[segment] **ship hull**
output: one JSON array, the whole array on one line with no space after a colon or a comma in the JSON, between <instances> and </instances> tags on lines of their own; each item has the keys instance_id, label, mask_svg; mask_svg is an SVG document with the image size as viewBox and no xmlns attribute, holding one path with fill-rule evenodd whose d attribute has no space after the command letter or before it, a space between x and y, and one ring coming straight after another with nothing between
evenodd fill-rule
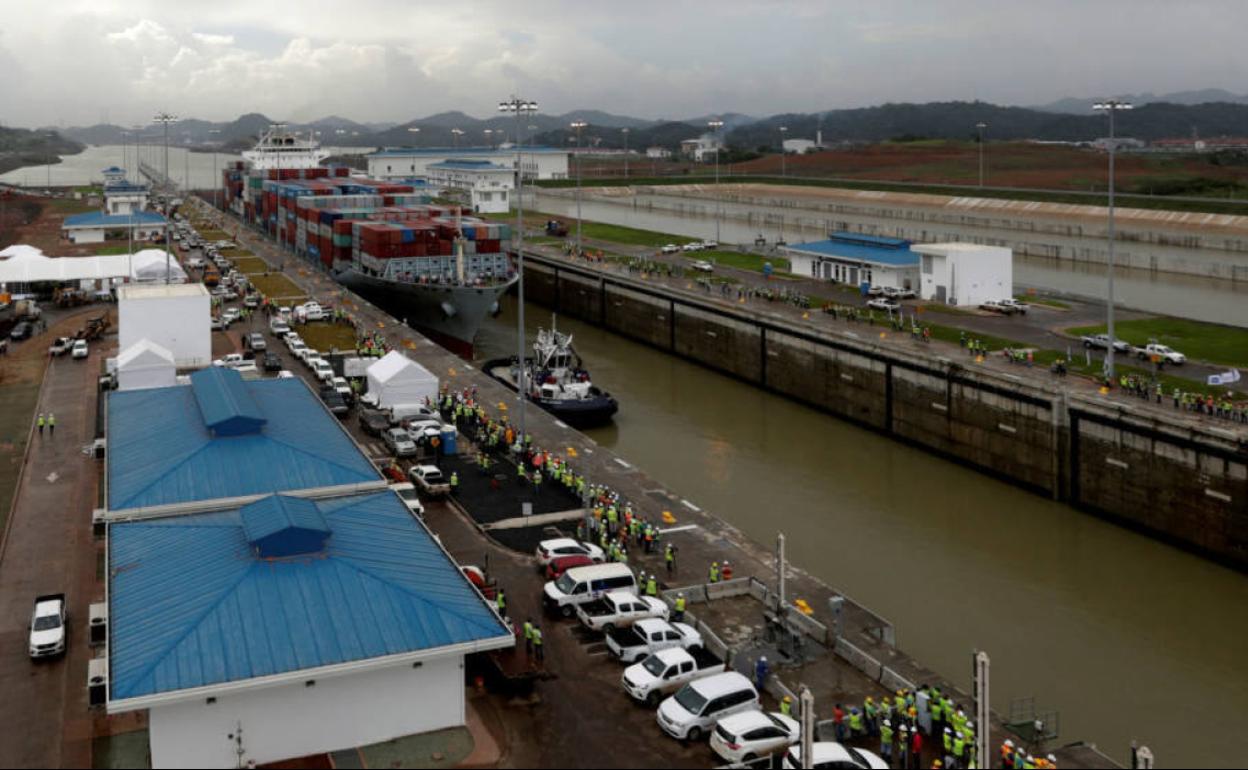
<instances>
[{"instance_id":1,"label":"ship hull","mask_svg":"<svg viewBox=\"0 0 1248 770\"><path fill-rule=\"evenodd\" d=\"M618 410L618 402L608 393L600 392L596 392L594 397L581 400L568 400L537 398L530 395L529 400L568 425L577 429L599 427L610 422ZM514 366L515 358L508 359L501 358L486 361L481 370L496 381L515 392L516 388L512 376L506 375Z\"/></svg>"},{"instance_id":2,"label":"ship hull","mask_svg":"<svg viewBox=\"0 0 1248 770\"><path fill-rule=\"evenodd\" d=\"M428 336L440 345L464 357L471 357L475 337L486 316L497 312L498 302L514 281L484 287L439 285L395 282L363 274L350 267L334 272L337 281Z\"/></svg>"}]
</instances>

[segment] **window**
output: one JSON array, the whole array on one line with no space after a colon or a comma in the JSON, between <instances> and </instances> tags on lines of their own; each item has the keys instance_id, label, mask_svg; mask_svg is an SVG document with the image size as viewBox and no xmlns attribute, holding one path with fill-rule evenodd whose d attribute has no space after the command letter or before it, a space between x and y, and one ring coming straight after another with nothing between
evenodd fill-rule
<instances>
[{"instance_id":1,"label":"window","mask_svg":"<svg viewBox=\"0 0 1248 770\"><path fill-rule=\"evenodd\" d=\"M932 274L932 256L924 254L921 258L921 270L923 274L928 275Z\"/></svg>"}]
</instances>

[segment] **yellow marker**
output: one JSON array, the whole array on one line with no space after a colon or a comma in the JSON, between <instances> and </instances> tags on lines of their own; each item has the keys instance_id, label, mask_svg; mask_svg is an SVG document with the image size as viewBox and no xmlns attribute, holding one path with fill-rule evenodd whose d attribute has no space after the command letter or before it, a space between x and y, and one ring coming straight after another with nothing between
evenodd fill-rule
<instances>
[{"instance_id":1,"label":"yellow marker","mask_svg":"<svg viewBox=\"0 0 1248 770\"><path fill-rule=\"evenodd\" d=\"M497 408L501 411L507 411L507 404L504 402L500 402L497 404Z\"/></svg>"},{"instance_id":2,"label":"yellow marker","mask_svg":"<svg viewBox=\"0 0 1248 770\"><path fill-rule=\"evenodd\" d=\"M384 322L378 321L376 325L377 325L377 328L385 328L385 326Z\"/></svg>"},{"instance_id":3,"label":"yellow marker","mask_svg":"<svg viewBox=\"0 0 1248 770\"><path fill-rule=\"evenodd\" d=\"M888 336L886 332L880 332L879 336L881 338L879 339L884 339Z\"/></svg>"},{"instance_id":4,"label":"yellow marker","mask_svg":"<svg viewBox=\"0 0 1248 770\"><path fill-rule=\"evenodd\" d=\"M416 349L416 343L412 340L404 340L404 346L412 350Z\"/></svg>"},{"instance_id":5,"label":"yellow marker","mask_svg":"<svg viewBox=\"0 0 1248 770\"><path fill-rule=\"evenodd\" d=\"M977 363L984 363L984 356L982 355L977 355L976 359L975 359Z\"/></svg>"},{"instance_id":6,"label":"yellow marker","mask_svg":"<svg viewBox=\"0 0 1248 770\"><path fill-rule=\"evenodd\" d=\"M448 372L449 376L453 376L451 377L457 376L457 372L455 368L454 367L450 367L449 369L448 367Z\"/></svg>"},{"instance_id":7,"label":"yellow marker","mask_svg":"<svg viewBox=\"0 0 1248 770\"><path fill-rule=\"evenodd\" d=\"M676 523L676 520L670 510L663 510L662 513L662 518L665 523L670 525Z\"/></svg>"},{"instance_id":8,"label":"yellow marker","mask_svg":"<svg viewBox=\"0 0 1248 770\"><path fill-rule=\"evenodd\" d=\"M1109 388L1106 386L1101 386L1099 389L1100 394L1103 395L1108 395L1109 393Z\"/></svg>"},{"instance_id":9,"label":"yellow marker","mask_svg":"<svg viewBox=\"0 0 1248 770\"><path fill-rule=\"evenodd\" d=\"M745 302L745 297L740 297L738 301L739 303L744 304Z\"/></svg>"},{"instance_id":10,"label":"yellow marker","mask_svg":"<svg viewBox=\"0 0 1248 770\"><path fill-rule=\"evenodd\" d=\"M808 312L804 312L801 317L805 320L808 320L810 316Z\"/></svg>"},{"instance_id":11,"label":"yellow marker","mask_svg":"<svg viewBox=\"0 0 1248 770\"><path fill-rule=\"evenodd\" d=\"M797 609L802 613L806 615L813 615L813 610L805 600L798 598L794 603Z\"/></svg>"},{"instance_id":12,"label":"yellow marker","mask_svg":"<svg viewBox=\"0 0 1248 770\"><path fill-rule=\"evenodd\" d=\"M693 288L693 284L691 283L687 283L685 288L690 290Z\"/></svg>"},{"instance_id":13,"label":"yellow marker","mask_svg":"<svg viewBox=\"0 0 1248 770\"><path fill-rule=\"evenodd\" d=\"M567 453L568 457L573 458L578 456L578 454L574 447L569 446L567 449Z\"/></svg>"}]
</instances>

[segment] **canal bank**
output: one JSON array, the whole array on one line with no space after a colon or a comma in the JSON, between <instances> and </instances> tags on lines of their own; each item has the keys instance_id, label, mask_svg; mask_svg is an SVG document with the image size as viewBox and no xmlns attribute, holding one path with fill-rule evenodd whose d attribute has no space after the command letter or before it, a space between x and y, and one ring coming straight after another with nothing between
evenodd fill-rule
<instances>
[{"instance_id":1,"label":"canal bank","mask_svg":"<svg viewBox=\"0 0 1248 770\"><path fill-rule=\"evenodd\" d=\"M893 622L899 645L964 687L969 686L968 651L981 648L993 654L994 707L1005 713L1011 699L1034 696L1040 708L1059 710L1061 736L1094 738L1101 748L1125 763L1127 742L1137 738L1173 764L1235 765L1238 716L1248 711L1248 670L1233 641L1248 631L1248 620L1237 608L1248 606L1248 581L1237 573L1038 496L659 350L560 314L558 328L572 334L596 384L611 391L623 405L612 426L588 431L589 436L762 543L784 530L795 562ZM503 315L488 322L478 340L478 359L510 354L515 346L514 303L505 303ZM527 317L530 334L551 324L550 310L530 302Z\"/></svg>"},{"instance_id":2,"label":"canal bank","mask_svg":"<svg viewBox=\"0 0 1248 770\"><path fill-rule=\"evenodd\" d=\"M700 197L676 196L659 187L651 191L609 188L583 190L581 207L584 219L701 239L714 238L730 244L752 244L760 235L770 244L782 238L791 243L818 240L838 229L927 240L965 240L1015 247L1015 284L1092 300L1105 297L1105 268L1102 254L1106 241L1089 226L1086 233L1046 234L1044 244L1018 248L1017 229L945 225L914 226L906 220L889 218L878 213L838 214L802 208L798 199L785 206L727 201L721 204L708 195L715 189L707 184ZM1117 251L1145 255L1130 262L1118 261L1115 293L1119 306L1209 322L1248 326L1248 256L1241 252L1202 251L1175 244L1132 243L1121 245ZM1170 273L1149 269L1154 260L1187 260L1191 253L1201 253L1200 264L1226 259L1228 265L1240 265L1225 278L1214 278L1204 274ZM530 196L526 206L563 217L576 217L575 191L543 189ZM724 212L717 228L716 209Z\"/></svg>"}]
</instances>

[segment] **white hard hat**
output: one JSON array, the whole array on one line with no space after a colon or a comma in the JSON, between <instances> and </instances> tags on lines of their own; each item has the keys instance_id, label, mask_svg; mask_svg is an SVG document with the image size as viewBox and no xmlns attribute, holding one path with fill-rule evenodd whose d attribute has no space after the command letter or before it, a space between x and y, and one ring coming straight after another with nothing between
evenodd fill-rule
<instances>
[{"instance_id":1,"label":"white hard hat","mask_svg":"<svg viewBox=\"0 0 1248 770\"><path fill-rule=\"evenodd\" d=\"M1056 764L1057 760L1054 754L1051 753L1047 755L1047 757L1048 761L1052 763Z\"/></svg>"},{"instance_id":2,"label":"white hard hat","mask_svg":"<svg viewBox=\"0 0 1248 770\"><path fill-rule=\"evenodd\" d=\"M1007 739L1004 741L1004 745L1011 747L1015 746L1014 745L1013 741L1011 739Z\"/></svg>"}]
</instances>

